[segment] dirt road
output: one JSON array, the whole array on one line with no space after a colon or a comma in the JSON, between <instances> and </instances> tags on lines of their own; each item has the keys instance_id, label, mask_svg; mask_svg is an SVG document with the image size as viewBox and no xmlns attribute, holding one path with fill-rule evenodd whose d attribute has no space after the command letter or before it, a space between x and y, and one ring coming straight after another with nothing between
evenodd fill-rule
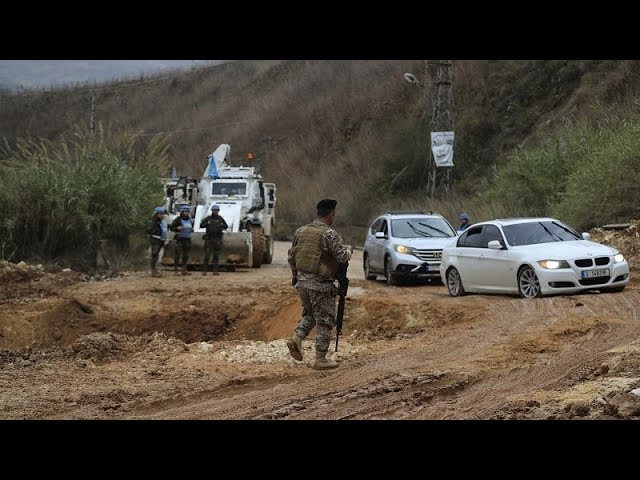
<instances>
[{"instance_id":1,"label":"dirt road","mask_svg":"<svg viewBox=\"0 0 640 480\"><path fill-rule=\"evenodd\" d=\"M71 271L6 279L0 286L0 419L36 418L273 419L436 419L555 418L633 418L640 414L640 397L630 392L640 386L640 293L636 279L622 293L564 296L527 301L507 296L471 295L456 299L449 297L443 285L421 284L393 287L363 279L360 251L352 259L344 333L337 356L341 364L336 370L321 373L308 367L313 357L313 341L305 341L305 360L300 364L289 357L284 341L291 334L301 311L295 290L290 285L286 259L287 243L277 243L274 263L259 269L222 273L221 277L203 276L197 271L187 278L167 272L157 280L142 272L96 281Z\"/></svg>"}]
</instances>

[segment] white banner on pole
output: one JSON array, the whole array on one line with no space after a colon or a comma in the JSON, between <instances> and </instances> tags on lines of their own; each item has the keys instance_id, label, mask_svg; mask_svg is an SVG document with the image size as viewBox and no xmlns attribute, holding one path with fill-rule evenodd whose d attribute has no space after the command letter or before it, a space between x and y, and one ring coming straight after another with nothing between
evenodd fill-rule
<instances>
[{"instance_id":1,"label":"white banner on pole","mask_svg":"<svg viewBox=\"0 0 640 480\"><path fill-rule=\"evenodd\" d=\"M438 167L453 167L453 151L454 131L449 131L447 132L431 132L431 146L436 165Z\"/></svg>"}]
</instances>

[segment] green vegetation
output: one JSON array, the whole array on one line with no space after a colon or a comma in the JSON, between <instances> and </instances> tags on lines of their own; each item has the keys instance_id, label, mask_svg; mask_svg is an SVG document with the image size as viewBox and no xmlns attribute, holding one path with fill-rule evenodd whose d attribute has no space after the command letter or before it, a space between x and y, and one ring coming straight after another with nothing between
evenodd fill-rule
<instances>
[{"instance_id":1,"label":"green vegetation","mask_svg":"<svg viewBox=\"0 0 640 480\"><path fill-rule=\"evenodd\" d=\"M26 258L57 261L64 264L86 269L95 264L97 240L108 239L126 250L129 246L129 236L144 236L144 226L155 206L163 199L159 177L166 169L167 142L156 137L141 149L136 136L124 133L106 132L100 127L95 135L83 130L74 141L20 140L15 148L6 147L0 153L0 257L14 261Z\"/></svg>"},{"instance_id":2,"label":"green vegetation","mask_svg":"<svg viewBox=\"0 0 640 480\"><path fill-rule=\"evenodd\" d=\"M574 123L569 123L553 137L532 148L518 148L514 154L513 160L497 170L492 179L492 187L478 197L478 203L496 202L508 207L509 213L513 215L551 215L562 219L581 229L587 229L610 222L625 222L639 217L640 209L640 101L632 100L620 105L594 108L592 115Z\"/></svg>"}]
</instances>

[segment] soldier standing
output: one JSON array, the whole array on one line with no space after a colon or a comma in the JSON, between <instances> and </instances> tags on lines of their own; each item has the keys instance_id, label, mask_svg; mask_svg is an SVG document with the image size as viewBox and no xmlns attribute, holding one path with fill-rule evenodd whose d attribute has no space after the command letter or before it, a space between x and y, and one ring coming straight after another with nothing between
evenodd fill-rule
<instances>
[{"instance_id":1,"label":"soldier standing","mask_svg":"<svg viewBox=\"0 0 640 480\"><path fill-rule=\"evenodd\" d=\"M292 273L292 283L298 290L303 305L303 315L296 328L294 334L287 343L291 356L297 360L302 361L302 342L313 327L317 325L316 342L316 356L313 368L318 369L330 369L339 366L336 362L326 358L330 341L332 328L336 325L335 310L335 295L336 289L334 282L339 263L345 263L350 260L353 250L351 246L342 244L342 240L331 226L334 220L337 201L325 198L317 204L317 217L315 221L297 229L294 235L291 248L288 252L288 260Z\"/></svg>"},{"instance_id":2,"label":"soldier standing","mask_svg":"<svg viewBox=\"0 0 640 480\"><path fill-rule=\"evenodd\" d=\"M217 205L211 205L211 215L203 219L200 224L200 228L206 228L205 238L203 269L203 275L207 275L209 260L211 255L213 258L213 275L219 275L218 271L219 253L222 248L222 243L223 231L229 227L223 217L219 215L220 207Z\"/></svg>"},{"instance_id":3,"label":"soldier standing","mask_svg":"<svg viewBox=\"0 0 640 480\"><path fill-rule=\"evenodd\" d=\"M150 235L151 257L151 276L156 277L160 277L161 275L157 270L157 264L160 250L162 249L166 240L167 232L167 226L163 221L166 215L166 211L164 207L156 207L153 216L149 221L146 228L146 233Z\"/></svg>"},{"instance_id":4,"label":"soldier standing","mask_svg":"<svg viewBox=\"0 0 640 480\"><path fill-rule=\"evenodd\" d=\"M182 275L191 275L187 270L187 265L189 254L191 247L191 238L193 230L193 221L190 217L190 208L187 204L180 207L180 215L176 217L169 227L171 231L176 232L174 239L175 244L174 253L174 271L176 275L180 257L182 257L183 262L182 271Z\"/></svg>"},{"instance_id":5,"label":"soldier standing","mask_svg":"<svg viewBox=\"0 0 640 480\"><path fill-rule=\"evenodd\" d=\"M470 226L468 213L464 212L460 214L459 218L461 222L461 224L457 231L459 233L465 232L463 231Z\"/></svg>"}]
</instances>

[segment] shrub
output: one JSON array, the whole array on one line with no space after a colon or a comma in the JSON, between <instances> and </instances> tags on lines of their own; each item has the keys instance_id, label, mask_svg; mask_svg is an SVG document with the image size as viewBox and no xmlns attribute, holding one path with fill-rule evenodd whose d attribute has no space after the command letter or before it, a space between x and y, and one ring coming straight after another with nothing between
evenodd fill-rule
<instances>
[{"instance_id":1,"label":"shrub","mask_svg":"<svg viewBox=\"0 0 640 480\"><path fill-rule=\"evenodd\" d=\"M59 261L84 269L94 266L97 240L107 239L124 248L128 247L129 235L142 231L155 206L163 201L162 189L158 178L166 169L167 144L158 136L143 147L138 149L136 136L125 133L109 133L99 128L95 135L83 130L74 141L20 140L15 148L5 147L0 154L0 211L4 212L0 225L0 256L15 261L32 258Z\"/></svg>"},{"instance_id":2,"label":"shrub","mask_svg":"<svg viewBox=\"0 0 640 480\"><path fill-rule=\"evenodd\" d=\"M479 196L480 203L489 202L500 205L511 216L536 216L553 215L581 229L588 229L604 223L626 221L639 215L640 189L637 180L640 176L640 101L635 100L627 103L609 106L593 105L593 115L576 123L569 123L553 137L536 147L528 148L519 147L514 153L512 161L497 169L486 191Z\"/></svg>"}]
</instances>

